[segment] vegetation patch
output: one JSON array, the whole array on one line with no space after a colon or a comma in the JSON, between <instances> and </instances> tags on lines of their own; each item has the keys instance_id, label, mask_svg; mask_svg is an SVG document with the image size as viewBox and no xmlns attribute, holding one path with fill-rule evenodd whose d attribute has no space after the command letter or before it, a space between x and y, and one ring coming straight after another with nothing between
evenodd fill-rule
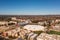
<instances>
[{"instance_id":1,"label":"vegetation patch","mask_svg":"<svg viewBox=\"0 0 60 40\"><path fill-rule=\"evenodd\" d=\"M34 31L34 33L38 34L38 35L42 33L44 31Z\"/></svg>"},{"instance_id":2,"label":"vegetation patch","mask_svg":"<svg viewBox=\"0 0 60 40\"><path fill-rule=\"evenodd\" d=\"M60 32L55 31L51 30L51 31L47 33L49 34L55 34L60 35Z\"/></svg>"}]
</instances>

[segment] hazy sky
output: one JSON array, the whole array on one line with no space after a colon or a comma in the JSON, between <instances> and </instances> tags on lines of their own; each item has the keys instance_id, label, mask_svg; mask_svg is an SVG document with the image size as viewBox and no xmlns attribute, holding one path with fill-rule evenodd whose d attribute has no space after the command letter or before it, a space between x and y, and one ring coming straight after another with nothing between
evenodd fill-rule
<instances>
[{"instance_id":1,"label":"hazy sky","mask_svg":"<svg viewBox=\"0 0 60 40\"><path fill-rule=\"evenodd\" d=\"M59 14L60 14L60 0L0 0L0 15L7 15L5 14L10 15L49 15L56 14L54 15Z\"/></svg>"}]
</instances>

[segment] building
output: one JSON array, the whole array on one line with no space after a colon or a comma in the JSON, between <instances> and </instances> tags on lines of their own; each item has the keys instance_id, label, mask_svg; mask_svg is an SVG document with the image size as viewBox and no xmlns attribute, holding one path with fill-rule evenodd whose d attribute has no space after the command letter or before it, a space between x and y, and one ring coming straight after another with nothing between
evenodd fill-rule
<instances>
[{"instance_id":1,"label":"building","mask_svg":"<svg viewBox=\"0 0 60 40\"><path fill-rule=\"evenodd\" d=\"M60 22L60 19L56 19L55 22Z\"/></svg>"},{"instance_id":2,"label":"building","mask_svg":"<svg viewBox=\"0 0 60 40\"><path fill-rule=\"evenodd\" d=\"M18 25L23 26L28 24L25 22L19 22Z\"/></svg>"},{"instance_id":3,"label":"building","mask_svg":"<svg viewBox=\"0 0 60 40\"><path fill-rule=\"evenodd\" d=\"M32 23L30 19L29 19L24 22L26 23Z\"/></svg>"},{"instance_id":4,"label":"building","mask_svg":"<svg viewBox=\"0 0 60 40\"><path fill-rule=\"evenodd\" d=\"M31 32L31 34L30 32L27 39L30 40L30 37L35 34Z\"/></svg>"},{"instance_id":5,"label":"building","mask_svg":"<svg viewBox=\"0 0 60 40\"><path fill-rule=\"evenodd\" d=\"M37 38L37 40L60 40L60 35L56 35L52 34L41 33Z\"/></svg>"},{"instance_id":6,"label":"building","mask_svg":"<svg viewBox=\"0 0 60 40\"><path fill-rule=\"evenodd\" d=\"M7 25L9 23L6 21L0 21L0 25Z\"/></svg>"},{"instance_id":7,"label":"building","mask_svg":"<svg viewBox=\"0 0 60 40\"><path fill-rule=\"evenodd\" d=\"M52 26L52 30L59 31L60 33L60 25L54 25L56 26Z\"/></svg>"},{"instance_id":8,"label":"building","mask_svg":"<svg viewBox=\"0 0 60 40\"><path fill-rule=\"evenodd\" d=\"M45 27L44 26L36 25L27 25L22 28L33 31L45 31Z\"/></svg>"},{"instance_id":9,"label":"building","mask_svg":"<svg viewBox=\"0 0 60 40\"><path fill-rule=\"evenodd\" d=\"M29 40L36 40L36 38L38 34L33 34L32 37L31 35Z\"/></svg>"},{"instance_id":10,"label":"building","mask_svg":"<svg viewBox=\"0 0 60 40\"><path fill-rule=\"evenodd\" d=\"M17 18L16 17L12 17L11 20L17 20Z\"/></svg>"}]
</instances>

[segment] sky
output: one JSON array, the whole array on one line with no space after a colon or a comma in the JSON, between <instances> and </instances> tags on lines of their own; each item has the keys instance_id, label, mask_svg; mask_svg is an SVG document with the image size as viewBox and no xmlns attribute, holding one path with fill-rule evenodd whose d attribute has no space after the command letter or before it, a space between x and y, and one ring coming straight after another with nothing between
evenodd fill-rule
<instances>
[{"instance_id":1,"label":"sky","mask_svg":"<svg viewBox=\"0 0 60 40\"><path fill-rule=\"evenodd\" d=\"M0 15L60 15L60 0L0 0Z\"/></svg>"}]
</instances>

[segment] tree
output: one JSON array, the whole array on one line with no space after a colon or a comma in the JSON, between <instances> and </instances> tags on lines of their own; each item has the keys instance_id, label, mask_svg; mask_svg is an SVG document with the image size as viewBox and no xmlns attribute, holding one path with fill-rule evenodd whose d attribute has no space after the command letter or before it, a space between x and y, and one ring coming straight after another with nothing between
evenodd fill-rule
<instances>
[{"instance_id":1,"label":"tree","mask_svg":"<svg viewBox=\"0 0 60 40\"><path fill-rule=\"evenodd\" d=\"M49 30L51 26L51 20L46 23L48 23L47 26L47 31L45 32L50 32L50 30Z\"/></svg>"}]
</instances>

